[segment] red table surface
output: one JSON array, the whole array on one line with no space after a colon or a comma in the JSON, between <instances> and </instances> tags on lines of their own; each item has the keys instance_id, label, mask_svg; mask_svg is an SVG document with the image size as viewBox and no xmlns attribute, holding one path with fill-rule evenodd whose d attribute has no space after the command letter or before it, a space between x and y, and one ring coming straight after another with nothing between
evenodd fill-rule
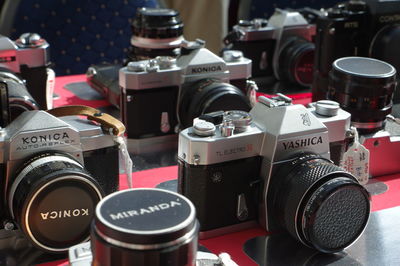
<instances>
[{"instance_id":1,"label":"red table surface","mask_svg":"<svg viewBox=\"0 0 400 266\"><path fill-rule=\"evenodd\" d=\"M229 253L234 261L240 265L258 265L242 251L243 244L248 240L254 237L269 234L261 228L253 228L246 230L204 240L200 240L200 243L206 247L212 252L217 253L225 252ZM385 176L374 179L384 183L388 186L388 190L384 193L372 196L372 211L376 211L398 206L400 205L400 174ZM55 91L62 97L54 102L55 106L71 104L80 104L95 107L107 106L109 104L104 100L96 100L92 101L84 100L79 98L71 92L65 89L64 85L69 83L85 81L85 75L77 75L73 76L59 77L56 80L56 86ZM133 183L134 187L154 187L159 183L177 178L177 166L165 167L141 171L133 173ZM300 95L289 95L294 99L296 103L300 103L304 104L310 101L311 94L304 94ZM62 260L41 264L39 266L53 266L68 265L67 260ZM120 188L124 189L128 188L125 175L120 175Z\"/></svg>"}]
</instances>

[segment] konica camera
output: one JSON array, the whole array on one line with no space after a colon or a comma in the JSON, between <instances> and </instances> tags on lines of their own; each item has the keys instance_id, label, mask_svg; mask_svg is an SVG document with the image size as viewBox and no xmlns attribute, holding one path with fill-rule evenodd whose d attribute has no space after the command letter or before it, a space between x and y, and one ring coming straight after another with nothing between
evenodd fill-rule
<instances>
[{"instance_id":1,"label":"konica camera","mask_svg":"<svg viewBox=\"0 0 400 266\"><path fill-rule=\"evenodd\" d=\"M312 89L313 95L313 102L322 99L326 99L328 91L328 86L329 73L335 60L342 57L357 56L375 58L389 63L394 66L397 70L400 69L400 57L398 48L400 44L400 16L398 15L400 11L400 1L396 0L391 1L377 0L354 0L336 4L338 5L326 10L326 15L318 17L316 21L317 28L314 79ZM399 96L395 96L395 102L399 102Z\"/></svg>"},{"instance_id":2,"label":"konica camera","mask_svg":"<svg viewBox=\"0 0 400 266\"><path fill-rule=\"evenodd\" d=\"M258 102L249 113L236 111L224 112L221 123L216 124L200 119L191 127L182 131L179 136L178 157L178 191L187 197L194 203L200 223L200 237L208 237L239 230L258 219L260 225L268 231L285 229L296 239L306 245L327 253L337 252L345 248L355 241L363 231L368 221L370 210L369 194L364 187L360 185L354 176L334 164L330 159L330 143L341 142L346 138L346 132L349 125L349 115L332 102L317 102L314 108L309 109L301 105L292 105L290 99L280 94L277 98L271 99L261 96Z\"/></svg>"},{"instance_id":3,"label":"konica camera","mask_svg":"<svg viewBox=\"0 0 400 266\"><path fill-rule=\"evenodd\" d=\"M82 266L97 265L106 266L119 265L123 266L127 265L180 266L238 266L230 258L228 254L224 253L218 256L198 247L198 236L199 224L196 218L196 211L192 203L182 195L169 191L151 188L142 188L121 191L111 194L100 201L96 208L95 216L91 228L91 241L72 247L69 251L70 266Z\"/></svg>"},{"instance_id":4,"label":"konica camera","mask_svg":"<svg viewBox=\"0 0 400 266\"><path fill-rule=\"evenodd\" d=\"M132 23L132 30L131 45L128 50L128 53L125 65L131 61L135 61L151 59L160 56L168 56L175 57L179 55L181 45L184 40L183 33L183 24L178 11L172 9L160 8L150 8L144 7L137 9L136 16ZM118 71L124 65L118 64L104 63L106 64L94 65L88 68L87 74L87 81L92 87L103 95L113 105L119 108L120 104L120 89L118 81Z\"/></svg>"},{"instance_id":5,"label":"konica camera","mask_svg":"<svg viewBox=\"0 0 400 266\"><path fill-rule=\"evenodd\" d=\"M24 82L29 93L23 93L29 98L33 98L29 95L32 95L34 100L36 101L41 109L48 109L52 108L55 75L54 71L50 68L49 45L46 41L37 34L33 33L23 33L17 40L13 41L4 36L0 36L0 42L1 46L0 51L0 72L11 72ZM11 94L12 89L9 89Z\"/></svg>"},{"instance_id":6,"label":"konica camera","mask_svg":"<svg viewBox=\"0 0 400 266\"><path fill-rule=\"evenodd\" d=\"M171 134L175 134L177 128L186 128L192 124L193 119L205 113L221 110L235 109L248 111L251 107L247 91L247 80L251 75L251 60L244 58L240 52L234 51L229 51L221 58L205 48L203 40L187 43L187 47L181 47L181 54L176 59L172 57L159 57L150 60L131 62L119 71L119 82L121 89L121 118L127 128L128 138L137 139Z\"/></svg>"},{"instance_id":7,"label":"konica camera","mask_svg":"<svg viewBox=\"0 0 400 266\"><path fill-rule=\"evenodd\" d=\"M89 228L94 212L94 208L103 196L117 190L119 182L119 145L112 134L97 123L74 116L56 117L45 111L26 111L19 116L6 127L0 129L0 146L1 152L0 165L2 176L0 183L1 193L0 210L1 230L13 230L22 231L25 236L33 245L47 252L65 252L71 246L87 240L89 236ZM104 117L100 112L97 117Z\"/></svg>"},{"instance_id":8,"label":"konica camera","mask_svg":"<svg viewBox=\"0 0 400 266\"><path fill-rule=\"evenodd\" d=\"M287 83L293 83L302 86L310 86L312 82L312 74L314 55L314 45L313 40L315 33L315 26L313 22L318 13L316 10L306 9L300 11L276 9L274 13L268 20L259 18L249 21L245 20L241 20L225 38L224 41L228 49L239 50L243 52L244 56L252 60L252 76L257 79L257 84L259 80L273 80L277 79Z\"/></svg>"}]
</instances>

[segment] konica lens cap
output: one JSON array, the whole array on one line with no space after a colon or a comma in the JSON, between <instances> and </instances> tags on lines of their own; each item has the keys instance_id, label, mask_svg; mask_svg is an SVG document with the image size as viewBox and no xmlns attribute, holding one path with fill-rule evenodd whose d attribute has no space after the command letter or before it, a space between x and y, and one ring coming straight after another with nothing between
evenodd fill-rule
<instances>
[{"instance_id":1,"label":"konica lens cap","mask_svg":"<svg viewBox=\"0 0 400 266\"><path fill-rule=\"evenodd\" d=\"M195 209L192 203L182 195L165 190L146 188L141 189L134 189L117 192L110 195L105 198L97 205L95 215L94 228L92 228L99 238L111 245L136 250L144 250L164 248L187 242L191 239L197 238L198 224L196 217Z\"/></svg>"}]
</instances>

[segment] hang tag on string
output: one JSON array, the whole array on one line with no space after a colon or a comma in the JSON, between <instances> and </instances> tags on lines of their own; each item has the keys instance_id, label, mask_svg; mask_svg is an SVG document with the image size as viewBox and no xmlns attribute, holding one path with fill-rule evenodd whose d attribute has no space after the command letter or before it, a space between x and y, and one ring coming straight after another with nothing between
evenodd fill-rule
<instances>
[{"instance_id":1,"label":"hang tag on string","mask_svg":"<svg viewBox=\"0 0 400 266\"><path fill-rule=\"evenodd\" d=\"M132 175L133 164L129 154L125 140L122 136L116 136L115 139L116 142L119 143L119 148L121 156L123 160L124 169L126 174L127 180L127 181L129 188L133 188Z\"/></svg>"},{"instance_id":2,"label":"hang tag on string","mask_svg":"<svg viewBox=\"0 0 400 266\"><path fill-rule=\"evenodd\" d=\"M355 176L360 184L364 185L368 183L369 177L369 156L370 158L369 150L362 145L359 141L359 136L357 131L355 127L351 127L351 132L354 136L354 142L350 145L348 149L344 154L342 159L340 163L340 166Z\"/></svg>"}]
</instances>

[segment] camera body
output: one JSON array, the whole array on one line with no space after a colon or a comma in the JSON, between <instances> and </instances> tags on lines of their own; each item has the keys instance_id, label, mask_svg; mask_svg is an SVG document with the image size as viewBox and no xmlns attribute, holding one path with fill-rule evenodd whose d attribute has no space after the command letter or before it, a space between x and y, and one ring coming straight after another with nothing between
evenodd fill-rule
<instances>
[{"instance_id":1,"label":"camera body","mask_svg":"<svg viewBox=\"0 0 400 266\"><path fill-rule=\"evenodd\" d=\"M54 86L55 74L53 70L49 68L50 63L49 48L49 44L37 34L33 33L24 33L15 42L4 36L0 36L0 68L4 69L15 74L25 81L27 87L29 92L38 103L42 109L51 109L52 105Z\"/></svg>"},{"instance_id":2,"label":"camera body","mask_svg":"<svg viewBox=\"0 0 400 266\"><path fill-rule=\"evenodd\" d=\"M20 229L34 246L38 247L48 252L64 252L71 246L88 239L90 223L96 203L105 195L117 190L119 182L119 146L112 135L101 128L98 124L73 116L58 118L44 111L27 111L22 114L6 127L1 129L0 144L1 153L0 166L2 173L2 178L0 182L1 194L1 206L0 218L4 226L3 230Z\"/></svg>"},{"instance_id":3,"label":"camera body","mask_svg":"<svg viewBox=\"0 0 400 266\"><path fill-rule=\"evenodd\" d=\"M398 54L398 49L400 32L399 28L400 16L398 15L400 11L400 1L363 0L365 1L351 1L340 3L333 7L326 10L326 16L320 16L317 20L316 48L314 68L313 95L313 102L322 99L326 99L329 86L328 81L329 77L329 73L335 60L342 57L353 56L371 57L382 60L391 64L398 69L400 68L400 62ZM395 96L396 102L399 98Z\"/></svg>"},{"instance_id":4,"label":"camera body","mask_svg":"<svg viewBox=\"0 0 400 266\"><path fill-rule=\"evenodd\" d=\"M178 161L178 191L190 199L195 205L200 223L200 237L206 238L247 227L258 219L260 225L269 231L285 228L302 243L325 252L333 252L331 248L322 247L307 236L308 229L318 222L318 215L309 210L315 210L316 199L323 203L323 198L329 196L317 195L323 191L332 191L333 187L327 188L337 181L335 175L342 176L358 191L354 197L362 202L360 224L364 228L369 211L368 194L352 175L330 162L330 145L345 142L347 132L350 126L350 115L336 105L332 108L331 102L319 102L309 109L301 105L291 105L290 99L280 94L275 100L262 97L249 113L233 111L225 113L222 124L217 125L201 120L192 127L182 131L179 136ZM338 212L332 215L344 216L342 222L335 220L334 231L328 238L341 238L342 229L336 228L347 219L352 210L346 214L340 211L341 202L337 201L338 206L329 206ZM335 248L335 252L345 247L348 243ZM352 201L352 197L346 197L341 200ZM302 220L302 225L297 223Z\"/></svg>"},{"instance_id":5,"label":"camera body","mask_svg":"<svg viewBox=\"0 0 400 266\"><path fill-rule=\"evenodd\" d=\"M242 51L245 56L253 61L252 72L254 78L261 78L272 81L277 79L285 82L297 84L303 86L309 86L312 81L312 74L314 50L313 38L315 34L315 25L308 22L305 15L299 12L279 9L276 9L274 14L268 20L264 19L255 19L251 21L240 21L224 39L227 48Z\"/></svg>"},{"instance_id":6,"label":"camera body","mask_svg":"<svg viewBox=\"0 0 400 266\"><path fill-rule=\"evenodd\" d=\"M150 60L131 62L119 71L119 84L121 88L121 119L126 126L129 139L135 139L175 134L177 129L187 127L192 124L193 119L204 113L220 110L228 110L233 108L241 110L247 110L251 108L249 99L244 91L247 87L247 80L251 75L251 60L245 58L239 53L231 52L225 56L225 60L204 48L204 43L199 40L182 49L179 58L165 57L159 57Z\"/></svg>"}]
</instances>

